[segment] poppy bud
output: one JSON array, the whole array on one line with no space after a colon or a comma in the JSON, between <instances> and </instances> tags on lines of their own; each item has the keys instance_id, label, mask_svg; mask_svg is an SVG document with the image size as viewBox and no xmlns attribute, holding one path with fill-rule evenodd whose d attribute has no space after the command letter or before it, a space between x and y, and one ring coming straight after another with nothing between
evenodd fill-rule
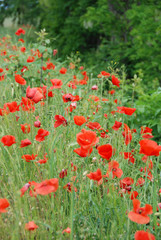
<instances>
[{"instance_id":1,"label":"poppy bud","mask_svg":"<svg viewBox=\"0 0 161 240\"><path fill-rule=\"evenodd\" d=\"M41 122L38 120L34 122L34 126L38 128L41 126Z\"/></svg>"}]
</instances>

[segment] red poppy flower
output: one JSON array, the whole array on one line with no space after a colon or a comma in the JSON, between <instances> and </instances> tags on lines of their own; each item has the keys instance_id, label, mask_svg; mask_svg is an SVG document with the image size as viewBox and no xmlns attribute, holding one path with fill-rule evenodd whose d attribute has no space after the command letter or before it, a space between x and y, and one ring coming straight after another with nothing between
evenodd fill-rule
<instances>
[{"instance_id":1,"label":"red poppy flower","mask_svg":"<svg viewBox=\"0 0 161 240\"><path fill-rule=\"evenodd\" d=\"M4 106L7 106L9 110L9 111L13 113L14 112L19 111L19 106L21 106L16 104L18 103L14 101L14 102L4 104Z\"/></svg>"},{"instance_id":2,"label":"red poppy flower","mask_svg":"<svg viewBox=\"0 0 161 240\"><path fill-rule=\"evenodd\" d=\"M127 177L121 180L120 181L120 188L122 188L128 191L131 190L132 187L131 186L134 182L134 181L131 177Z\"/></svg>"},{"instance_id":3,"label":"red poppy flower","mask_svg":"<svg viewBox=\"0 0 161 240\"><path fill-rule=\"evenodd\" d=\"M107 92L112 95L115 93L115 90L112 90Z\"/></svg>"},{"instance_id":4,"label":"red poppy flower","mask_svg":"<svg viewBox=\"0 0 161 240\"><path fill-rule=\"evenodd\" d=\"M44 158L43 159L39 159L36 163L43 164L45 164L48 160L47 156L46 158L47 154L46 152L44 155Z\"/></svg>"},{"instance_id":5,"label":"red poppy flower","mask_svg":"<svg viewBox=\"0 0 161 240\"><path fill-rule=\"evenodd\" d=\"M5 145L3 146L8 146L8 147L14 144L15 142L16 144L15 137L11 135L6 135L2 137L1 140L1 142Z\"/></svg>"},{"instance_id":6,"label":"red poppy flower","mask_svg":"<svg viewBox=\"0 0 161 240\"><path fill-rule=\"evenodd\" d=\"M45 140L45 137L49 135L51 133L48 131L43 129L39 129L36 136L35 137L36 141L41 142Z\"/></svg>"},{"instance_id":7,"label":"red poppy flower","mask_svg":"<svg viewBox=\"0 0 161 240\"><path fill-rule=\"evenodd\" d=\"M28 139L24 139L26 140L21 140L21 143L20 148L22 148L32 144L30 140Z\"/></svg>"},{"instance_id":8,"label":"red poppy flower","mask_svg":"<svg viewBox=\"0 0 161 240\"><path fill-rule=\"evenodd\" d=\"M62 96L64 102L68 102L73 100L73 95L69 93L65 94Z\"/></svg>"},{"instance_id":9,"label":"red poppy flower","mask_svg":"<svg viewBox=\"0 0 161 240\"><path fill-rule=\"evenodd\" d=\"M62 231L62 233L63 235L66 231L66 233L70 233L71 231L72 230L68 227Z\"/></svg>"},{"instance_id":10,"label":"red poppy flower","mask_svg":"<svg viewBox=\"0 0 161 240\"><path fill-rule=\"evenodd\" d=\"M132 108L121 106L123 107L117 107L118 111L116 112L127 114L125 115L130 115L131 116L136 110L136 108Z\"/></svg>"},{"instance_id":11,"label":"red poppy flower","mask_svg":"<svg viewBox=\"0 0 161 240\"><path fill-rule=\"evenodd\" d=\"M46 195L53 192L56 192L58 188L59 184L59 180L56 178L52 178L54 179L45 180L40 183L32 182L31 181L31 185L35 186L34 187L34 192L37 194L42 195Z\"/></svg>"},{"instance_id":12,"label":"red poppy flower","mask_svg":"<svg viewBox=\"0 0 161 240\"><path fill-rule=\"evenodd\" d=\"M112 172L112 179L116 177L115 176L118 178L122 178L121 177L123 173L122 169L119 168L119 163L118 162L113 160L114 161L109 162L108 165L108 169L106 175L103 177L107 176L105 177L109 177L109 173Z\"/></svg>"},{"instance_id":13,"label":"red poppy flower","mask_svg":"<svg viewBox=\"0 0 161 240\"><path fill-rule=\"evenodd\" d=\"M34 62L35 58L33 56L29 56L27 59L27 62Z\"/></svg>"},{"instance_id":14,"label":"red poppy flower","mask_svg":"<svg viewBox=\"0 0 161 240\"><path fill-rule=\"evenodd\" d=\"M20 197L22 197L25 193L30 187L31 185L28 183L27 183L20 189L21 193Z\"/></svg>"},{"instance_id":15,"label":"red poppy flower","mask_svg":"<svg viewBox=\"0 0 161 240\"><path fill-rule=\"evenodd\" d=\"M5 199L0 199L0 213L2 213L7 212L6 207L7 209L10 205L7 199L3 198Z\"/></svg>"},{"instance_id":16,"label":"red poppy flower","mask_svg":"<svg viewBox=\"0 0 161 240\"><path fill-rule=\"evenodd\" d=\"M89 149L99 142L99 138L97 136L95 132L88 130L82 129L80 133L77 134L77 141L80 146L84 149Z\"/></svg>"},{"instance_id":17,"label":"red poppy flower","mask_svg":"<svg viewBox=\"0 0 161 240\"><path fill-rule=\"evenodd\" d=\"M138 195L139 195L137 191L133 191L132 193L131 191L130 198L131 200L136 199Z\"/></svg>"},{"instance_id":18,"label":"red poppy flower","mask_svg":"<svg viewBox=\"0 0 161 240\"><path fill-rule=\"evenodd\" d=\"M3 68L0 68L0 73L4 72L3 71Z\"/></svg>"},{"instance_id":19,"label":"red poppy flower","mask_svg":"<svg viewBox=\"0 0 161 240\"><path fill-rule=\"evenodd\" d=\"M125 140L125 144L127 145L130 144L131 140L132 140L132 136L130 128L127 126L128 125L124 123L124 132L122 132L122 134Z\"/></svg>"},{"instance_id":20,"label":"red poppy flower","mask_svg":"<svg viewBox=\"0 0 161 240\"><path fill-rule=\"evenodd\" d=\"M54 124L55 129L56 128L60 126L61 125L66 126L67 124L67 120L61 115L55 115L55 120L56 120Z\"/></svg>"},{"instance_id":21,"label":"red poppy flower","mask_svg":"<svg viewBox=\"0 0 161 240\"><path fill-rule=\"evenodd\" d=\"M55 65L51 62L46 62L46 67L49 71L51 69L54 70L55 69Z\"/></svg>"},{"instance_id":22,"label":"red poppy flower","mask_svg":"<svg viewBox=\"0 0 161 240\"><path fill-rule=\"evenodd\" d=\"M94 102L98 102L100 100L97 96L91 95L90 94L88 101L93 100Z\"/></svg>"},{"instance_id":23,"label":"red poppy flower","mask_svg":"<svg viewBox=\"0 0 161 240\"><path fill-rule=\"evenodd\" d=\"M26 48L25 47L21 47L20 50L20 51L24 53L26 50Z\"/></svg>"},{"instance_id":24,"label":"red poppy flower","mask_svg":"<svg viewBox=\"0 0 161 240\"><path fill-rule=\"evenodd\" d=\"M109 77L110 75L111 74L105 71L101 71L101 74L106 77Z\"/></svg>"},{"instance_id":25,"label":"red poppy flower","mask_svg":"<svg viewBox=\"0 0 161 240\"><path fill-rule=\"evenodd\" d=\"M155 236L149 232L146 232L142 230L140 231L138 231L136 232L134 238L135 236L135 240L155 240Z\"/></svg>"},{"instance_id":26,"label":"red poppy flower","mask_svg":"<svg viewBox=\"0 0 161 240\"><path fill-rule=\"evenodd\" d=\"M26 97L30 99L36 103L37 103L42 100L44 96L43 97L42 90L38 88L30 88L30 86L28 86L26 90Z\"/></svg>"},{"instance_id":27,"label":"red poppy flower","mask_svg":"<svg viewBox=\"0 0 161 240\"><path fill-rule=\"evenodd\" d=\"M38 226L33 222L35 221L31 221L25 224L25 229L31 231L32 231L38 228Z\"/></svg>"},{"instance_id":28,"label":"red poppy flower","mask_svg":"<svg viewBox=\"0 0 161 240\"><path fill-rule=\"evenodd\" d=\"M49 89L53 90L51 89L56 89L61 88L63 83L62 82L61 80L57 79L52 79L50 80L53 86Z\"/></svg>"},{"instance_id":29,"label":"red poppy flower","mask_svg":"<svg viewBox=\"0 0 161 240\"><path fill-rule=\"evenodd\" d=\"M133 209L130 213L129 211L128 217L130 220L139 224L146 224L150 222L150 219L148 215L152 214L153 213L152 206L148 204L145 205L145 207L140 207L140 201L137 199L132 200L133 202Z\"/></svg>"},{"instance_id":30,"label":"red poppy flower","mask_svg":"<svg viewBox=\"0 0 161 240\"><path fill-rule=\"evenodd\" d=\"M26 97L24 98L23 96L20 104L23 111L31 111L29 110L34 111L35 110L34 103L34 102Z\"/></svg>"},{"instance_id":31,"label":"red poppy flower","mask_svg":"<svg viewBox=\"0 0 161 240\"><path fill-rule=\"evenodd\" d=\"M67 70L66 68L62 67L59 72L62 74L66 74Z\"/></svg>"},{"instance_id":32,"label":"red poppy flower","mask_svg":"<svg viewBox=\"0 0 161 240\"><path fill-rule=\"evenodd\" d=\"M161 151L161 147L160 145L156 145L158 144L154 141L147 139L143 139L145 140L142 140L139 142L140 146L140 154L144 154L148 156L159 156L160 153L159 152Z\"/></svg>"},{"instance_id":33,"label":"red poppy flower","mask_svg":"<svg viewBox=\"0 0 161 240\"><path fill-rule=\"evenodd\" d=\"M25 34L25 30L21 28L20 28L14 33L18 36L20 36L22 33L24 35Z\"/></svg>"},{"instance_id":34,"label":"red poppy flower","mask_svg":"<svg viewBox=\"0 0 161 240\"><path fill-rule=\"evenodd\" d=\"M35 154L37 155L31 154L33 155L25 154L27 155L23 155L21 158L25 160L27 162L31 162L29 161L35 160L35 158L39 155Z\"/></svg>"},{"instance_id":35,"label":"red poppy flower","mask_svg":"<svg viewBox=\"0 0 161 240\"><path fill-rule=\"evenodd\" d=\"M122 125L122 123L117 121L114 122L116 123L112 126L113 130L118 131L119 129Z\"/></svg>"},{"instance_id":36,"label":"red poppy flower","mask_svg":"<svg viewBox=\"0 0 161 240\"><path fill-rule=\"evenodd\" d=\"M100 169L96 169L98 170L95 172L90 172L90 174L87 174L87 177L92 180L97 181L98 185L102 184L102 177L103 179L102 173Z\"/></svg>"},{"instance_id":37,"label":"red poppy flower","mask_svg":"<svg viewBox=\"0 0 161 240\"><path fill-rule=\"evenodd\" d=\"M137 183L136 181L136 186L140 186L141 187L145 184L145 180L142 178L138 178Z\"/></svg>"},{"instance_id":38,"label":"red poppy flower","mask_svg":"<svg viewBox=\"0 0 161 240\"><path fill-rule=\"evenodd\" d=\"M31 129L30 126L30 124L24 123L26 124L21 124L21 129L24 134L29 133Z\"/></svg>"},{"instance_id":39,"label":"red poppy flower","mask_svg":"<svg viewBox=\"0 0 161 240\"><path fill-rule=\"evenodd\" d=\"M34 122L34 126L38 128L41 126L41 122L38 120Z\"/></svg>"},{"instance_id":40,"label":"red poppy flower","mask_svg":"<svg viewBox=\"0 0 161 240\"><path fill-rule=\"evenodd\" d=\"M81 147L81 148L74 149L73 151L79 155L81 157L85 157L90 156L91 152L92 154L93 148L91 148L85 149Z\"/></svg>"},{"instance_id":41,"label":"red poppy flower","mask_svg":"<svg viewBox=\"0 0 161 240\"><path fill-rule=\"evenodd\" d=\"M87 121L84 116L74 116L74 123L79 126L83 125L86 121Z\"/></svg>"},{"instance_id":42,"label":"red poppy flower","mask_svg":"<svg viewBox=\"0 0 161 240\"><path fill-rule=\"evenodd\" d=\"M5 79L5 75L4 73L1 77L0 75L0 81L3 81Z\"/></svg>"},{"instance_id":43,"label":"red poppy flower","mask_svg":"<svg viewBox=\"0 0 161 240\"><path fill-rule=\"evenodd\" d=\"M113 85L114 85L118 87L120 87L119 83L120 85L120 81L117 79L119 78L116 78L113 74L112 76L112 81Z\"/></svg>"},{"instance_id":44,"label":"red poppy flower","mask_svg":"<svg viewBox=\"0 0 161 240\"><path fill-rule=\"evenodd\" d=\"M101 125L97 122L88 122L86 125L87 127L93 130L96 129L97 130L101 130L102 129Z\"/></svg>"},{"instance_id":45,"label":"red poppy flower","mask_svg":"<svg viewBox=\"0 0 161 240\"><path fill-rule=\"evenodd\" d=\"M109 144L105 144L107 145L102 145L97 148L99 155L103 158L107 160L110 160L111 156L112 158L113 151L112 146Z\"/></svg>"},{"instance_id":46,"label":"red poppy flower","mask_svg":"<svg viewBox=\"0 0 161 240\"><path fill-rule=\"evenodd\" d=\"M26 85L26 83L25 79L20 76L22 75L15 74L15 81L21 85Z\"/></svg>"}]
</instances>

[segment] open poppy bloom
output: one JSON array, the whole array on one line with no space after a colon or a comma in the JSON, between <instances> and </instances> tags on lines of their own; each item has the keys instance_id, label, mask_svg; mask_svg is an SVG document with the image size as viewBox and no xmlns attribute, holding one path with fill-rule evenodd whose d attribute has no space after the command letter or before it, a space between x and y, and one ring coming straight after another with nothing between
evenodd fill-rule
<instances>
[{"instance_id":1,"label":"open poppy bloom","mask_svg":"<svg viewBox=\"0 0 161 240\"><path fill-rule=\"evenodd\" d=\"M97 122L90 122L86 124L87 127L93 130L97 129L95 130L101 130L102 129L101 125Z\"/></svg>"},{"instance_id":2,"label":"open poppy bloom","mask_svg":"<svg viewBox=\"0 0 161 240\"><path fill-rule=\"evenodd\" d=\"M99 138L97 136L95 132L88 130L82 129L80 133L77 134L77 142L82 148L87 150L88 149L89 149L99 142Z\"/></svg>"},{"instance_id":3,"label":"open poppy bloom","mask_svg":"<svg viewBox=\"0 0 161 240\"><path fill-rule=\"evenodd\" d=\"M21 85L26 85L26 80L25 79L20 76L22 75L15 74L15 81Z\"/></svg>"},{"instance_id":4,"label":"open poppy bloom","mask_svg":"<svg viewBox=\"0 0 161 240\"><path fill-rule=\"evenodd\" d=\"M100 169L96 169L98 170L95 172L90 172L90 174L85 175L90 179L96 181L97 181L98 185L102 184L103 180L103 177Z\"/></svg>"},{"instance_id":5,"label":"open poppy bloom","mask_svg":"<svg viewBox=\"0 0 161 240\"><path fill-rule=\"evenodd\" d=\"M44 155L44 158L43 159L39 159L36 163L43 164L45 164L48 160L47 156L46 158L47 154L46 152Z\"/></svg>"},{"instance_id":6,"label":"open poppy bloom","mask_svg":"<svg viewBox=\"0 0 161 240\"><path fill-rule=\"evenodd\" d=\"M26 97L30 99L35 103L37 103L42 100L44 96L43 97L42 90L39 88L30 88L30 86L28 86L26 90Z\"/></svg>"},{"instance_id":7,"label":"open poppy bloom","mask_svg":"<svg viewBox=\"0 0 161 240\"><path fill-rule=\"evenodd\" d=\"M15 137L11 135L6 135L2 137L1 140L1 141L4 145L5 146L10 146L14 144L15 142L16 144Z\"/></svg>"},{"instance_id":8,"label":"open poppy bloom","mask_svg":"<svg viewBox=\"0 0 161 240\"><path fill-rule=\"evenodd\" d=\"M66 233L70 233L71 231L72 230L68 227L62 231L62 233L63 235L66 231Z\"/></svg>"},{"instance_id":9,"label":"open poppy bloom","mask_svg":"<svg viewBox=\"0 0 161 240\"><path fill-rule=\"evenodd\" d=\"M59 72L62 74L66 74L67 70L66 68L62 67Z\"/></svg>"},{"instance_id":10,"label":"open poppy bloom","mask_svg":"<svg viewBox=\"0 0 161 240\"><path fill-rule=\"evenodd\" d=\"M111 76L109 75L111 74L105 71L101 71L102 76L107 77Z\"/></svg>"},{"instance_id":11,"label":"open poppy bloom","mask_svg":"<svg viewBox=\"0 0 161 240\"><path fill-rule=\"evenodd\" d=\"M127 177L121 180L120 181L120 188L122 188L128 191L131 191L131 187L132 189L131 185L135 182L134 181L131 177Z\"/></svg>"},{"instance_id":12,"label":"open poppy bloom","mask_svg":"<svg viewBox=\"0 0 161 240\"><path fill-rule=\"evenodd\" d=\"M25 34L25 30L21 28L20 28L14 33L18 36L20 36L22 33L24 35Z\"/></svg>"},{"instance_id":13,"label":"open poppy bloom","mask_svg":"<svg viewBox=\"0 0 161 240\"><path fill-rule=\"evenodd\" d=\"M63 84L61 80L57 79L52 79L50 80L53 86L49 88L52 90L53 89L57 89L62 87L62 83Z\"/></svg>"},{"instance_id":14,"label":"open poppy bloom","mask_svg":"<svg viewBox=\"0 0 161 240\"><path fill-rule=\"evenodd\" d=\"M108 160L110 160L111 156L112 158L113 151L112 146L110 144L106 144L106 145L99 146L97 149L100 156L105 159Z\"/></svg>"},{"instance_id":15,"label":"open poppy bloom","mask_svg":"<svg viewBox=\"0 0 161 240\"><path fill-rule=\"evenodd\" d=\"M142 140L139 142L140 146L140 154L144 154L148 156L159 156L161 150L161 146L159 145L157 145L157 143L155 141L147 139L143 139L145 140Z\"/></svg>"},{"instance_id":16,"label":"open poppy bloom","mask_svg":"<svg viewBox=\"0 0 161 240\"><path fill-rule=\"evenodd\" d=\"M55 115L55 120L56 120L54 124L55 129L56 128L60 126L61 125L66 126L67 124L67 120L61 115Z\"/></svg>"},{"instance_id":17,"label":"open poppy bloom","mask_svg":"<svg viewBox=\"0 0 161 240\"><path fill-rule=\"evenodd\" d=\"M132 108L121 106L123 107L117 107L118 111L117 109L117 112L127 114L125 115L130 115L131 116L136 110L136 108Z\"/></svg>"},{"instance_id":18,"label":"open poppy bloom","mask_svg":"<svg viewBox=\"0 0 161 240\"><path fill-rule=\"evenodd\" d=\"M149 232L148 231L146 232L142 230L140 231L138 231L136 232L134 238L135 236L135 240L155 240L155 236Z\"/></svg>"},{"instance_id":19,"label":"open poppy bloom","mask_svg":"<svg viewBox=\"0 0 161 240\"><path fill-rule=\"evenodd\" d=\"M81 147L81 148L74 149L73 151L79 155L81 157L85 157L90 156L91 152L92 154L93 148L91 148L85 149Z\"/></svg>"},{"instance_id":20,"label":"open poppy bloom","mask_svg":"<svg viewBox=\"0 0 161 240\"><path fill-rule=\"evenodd\" d=\"M49 131L43 129L39 129L36 136L35 137L36 141L41 142L45 140L46 139L44 138L50 134Z\"/></svg>"},{"instance_id":21,"label":"open poppy bloom","mask_svg":"<svg viewBox=\"0 0 161 240\"><path fill-rule=\"evenodd\" d=\"M9 103L9 102L4 104L4 108L8 107L9 111L9 112L13 113L17 111L19 111L19 106L21 105L16 104L18 103L14 101L14 102Z\"/></svg>"},{"instance_id":22,"label":"open poppy bloom","mask_svg":"<svg viewBox=\"0 0 161 240\"><path fill-rule=\"evenodd\" d=\"M29 161L35 160L35 158L39 155L35 154L37 155L31 154L33 155L26 154L21 157L21 158L25 160L27 162L31 162Z\"/></svg>"},{"instance_id":23,"label":"open poppy bloom","mask_svg":"<svg viewBox=\"0 0 161 240\"><path fill-rule=\"evenodd\" d=\"M139 224L146 224L150 222L150 219L148 215L152 214L153 213L152 206L148 204L145 205L145 207L140 207L140 201L138 199L134 199L133 202L133 209L130 213L129 211L128 217L130 220Z\"/></svg>"},{"instance_id":24,"label":"open poppy bloom","mask_svg":"<svg viewBox=\"0 0 161 240\"><path fill-rule=\"evenodd\" d=\"M29 133L31 129L30 126L30 124L24 123L26 124L21 124L21 129L24 134Z\"/></svg>"},{"instance_id":25,"label":"open poppy bloom","mask_svg":"<svg viewBox=\"0 0 161 240\"><path fill-rule=\"evenodd\" d=\"M2 213L7 212L6 207L7 209L10 205L7 199L3 198L5 199L0 199L0 213Z\"/></svg>"},{"instance_id":26,"label":"open poppy bloom","mask_svg":"<svg viewBox=\"0 0 161 240\"><path fill-rule=\"evenodd\" d=\"M32 185L30 186L34 186L34 190L33 188L34 193L41 195L46 195L53 192L56 192L58 188L59 184L59 180L56 178L52 178L54 179L45 180L40 183L33 182L29 183L31 182L28 183Z\"/></svg>"},{"instance_id":27,"label":"open poppy bloom","mask_svg":"<svg viewBox=\"0 0 161 240\"><path fill-rule=\"evenodd\" d=\"M120 84L119 86L120 82L118 79L118 77L117 79L114 75L110 76L112 77L112 81L113 85L118 86L116 87L120 87Z\"/></svg>"},{"instance_id":28,"label":"open poppy bloom","mask_svg":"<svg viewBox=\"0 0 161 240\"><path fill-rule=\"evenodd\" d=\"M35 221L31 221L25 224L25 229L31 231L32 231L38 228L38 226L33 222Z\"/></svg>"},{"instance_id":29,"label":"open poppy bloom","mask_svg":"<svg viewBox=\"0 0 161 240\"><path fill-rule=\"evenodd\" d=\"M113 130L118 131L119 129L122 125L122 123L117 121L115 121L115 123L112 127Z\"/></svg>"},{"instance_id":30,"label":"open poppy bloom","mask_svg":"<svg viewBox=\"0 0 161 240\"><path fill-rule=\"evenodd\" d=\"M84 116L74 116L74 123L79 126L83 125L86 121L87 121Z\"/></svg>"},{"instance_id":31,"label":"open poppy bloom","mask_svg":"<svg viewBox=\"0 0 161 240\"><path fill-rule=\"evenodd\" d=\"M26 140L21 140L21 143L20 148L27 147L27 146L32 144L30 140L28 139L24 139Z\"/></svg>"},{"instance_id":32,"label":"open poppy bloom","mask_svg":"<svg viewBox=\"0 0 161 240\"><path fill-rule=\"evenodd\" d=\"M106 175L103 177L109 177L109 173L112 172L112 180L116 175L117 178L121 178L121 177L123 173L122 169L119 168L119 163L118 162L113 160L114 161L109 162L108 165L108 169Z\"/></svg>"}]
</instances>

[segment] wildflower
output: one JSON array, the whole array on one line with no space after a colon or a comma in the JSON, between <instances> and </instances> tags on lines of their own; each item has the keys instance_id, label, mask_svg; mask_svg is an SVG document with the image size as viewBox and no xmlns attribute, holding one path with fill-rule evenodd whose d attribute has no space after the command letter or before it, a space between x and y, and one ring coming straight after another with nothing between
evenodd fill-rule
<instances>
[{"instance_id":1,"label":"wildflower","mask_svg":"<svg viewBox=\"0 0 161 240\"><path fill-rule=\"evenodd\" d=\"M109 144L105 144L107 145L102 145L97 148L99 155L103 158L107 160L110 160L111 156L112 158L113 151L112 146Z\"/></svg>"},{"instance_id":2,"label":"wildflower","mask_svg":"<svg viewBox=\"0 0 161 240\"><path fill-rule=\"evenodd\" d=\"M25 229L31 231L32 231L38 228L38 226L33 222L35 221L31 221L25 224Z\"/></svg>"},{"instance_id":3,"label":"wildflower","mask_svg":"<svg viewBox=\"0 0 161 240\"><path fill-rule=\"evenodd\" d=\"M0 213L2 213L7 212L6 207L7 209L10 205L7 199L3 198L5 199L0 199Z\"/></svg>"},{"instance_id":4,"label":"wildflower","mask_svg":"<svg viewBox=\"0 0 161 240\"><path fill-rule=\"evenodd\" d=\"M74 123L79 126L83 125L86 121L87 121L84 116L74 116Z\"/></svg>"},{"instance_id":5,"label":"wildflower","mask_svg":"<svg viewBox=\"0 0 161 240\"><path fill-rule=\"evenodd\" d=\"M56 128L60 126L61 125L66 126L67 124L67 120L61 115L55 115L55 120L56 120L54 124L55 129Z\"/></svg>"},{"instance_id":6,"label":"wildflower","mask_svg":"<svg viewBox=\"0 0 161 240\"><path fill-rule=\"evenodd\" d=\"M8 147L14 144L15 142L16 144L15 137L11 135L6 135L2 137L1 140L1 142L5 145L3 146L8 146Z\"/></svg>"},{"instance_id":7,"label":"wildflower","mask_svg":"<svg viewBox=\"0 0 161 240\"><path fill-rule=\"evenodd\" d=\"M87 150L88 149L89 149L94 146L94 145L98 143L99 139L96 135L96 133L92 131L88 130L82 129L80 133L77 134L77 142L82 148Z\"/></svg>"},{"instance_id":8,"label":"wildflower","mask_svg":"<svg viewBox=\"0 0 161 240\"><path fill-rule=\"evenodd\" d=\"M128 217L130 220L139 224L146 224L150 222L150 219L148 215L152 214L153 213L152 206L148 204L145 205L145 207L140 207L140 201L138 199L134 199L133 202L133 210L129 212Z\"/></svg>"},{"instance_id":9,"label":"wildflower","mask_svg":"<svg viewBox=\"0 0 161 240\"><path fill-rule=\"evenodd\" d=\"M25 79L20 76L22 75L15 74L15 81L21 85L26 85L26 83Z\"/></svg>"},{"instance_id":10,"label":"wildflower","mask_svg":"<svg viewBox=\"0 0 161 240\"><path fill-rule=\"evenodd\" d=\"M26 140L21 140L21 143L20 148L22 148L32 144L30 140L28 139L24 139Z\"/></svg>"},{"instance_id":11,"label":"wildflower","mask_svg":"<svg viewBox=\"0 0 161 240\"><path fill-rule=\"evenodd\" d=\"M118 87L120 87L119 83L120 85L120 81L117 79L119 78L116 78L113 74L112 76L112 81L113 85L114 85Z\"/></svg>"},{"instance_id":12,"label":"wildflower","mask_svg":"<svg viewBox=\"0 0 161 240\"><path fill-rule=\"evenodd\" d=\"M36 141L41 142L45 140L45 137L49 135L51 133L48 131L43 129L39 129L36 136L35 137Z\"/></svg>"},{"instance_id":13,"label":"wildflower","mask_svg":"<svg viewBox=\"0 0 161 240\"><path fill-rule=\"evenodd\" d=\"M158 144L154 141L147 139L143 139L145 140L142 140L139 142L140 146L140 154L144 154L148 156L159 156L160 153L159 152L161 151L161 147L160 145L156 145Z\"/></svg>"},{"instance_id":14,"label":"wildflower","mask_svg":"<svg viewBox=\"0 0 161 240\"><path fill-rule=\"evenodd\" d=\"M138 231L136 232L134 238L135 236L135 240L155 240L155 236L149 232L148 231L146 232L143 230Z\"/></svg>"}]
</instances>

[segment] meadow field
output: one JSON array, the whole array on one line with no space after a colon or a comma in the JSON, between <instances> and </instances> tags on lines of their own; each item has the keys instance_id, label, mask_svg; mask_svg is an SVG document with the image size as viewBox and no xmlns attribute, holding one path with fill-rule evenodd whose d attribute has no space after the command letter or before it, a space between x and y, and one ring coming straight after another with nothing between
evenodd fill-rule
<instances>
[{"instance_id":1,"label":"meadow field","mask_svg":"<svg viewBox=\"0 0 161 240\"><path fill-rule=\"evenodd\" d=\"M160 156L161 148L158 141L153 141L153 129L141 124L135 124L137 117L137 109L132 91L131 101L127 101L126 97L127 81L125 72L112 66L104 69L96 74L89 68L81 63L78 55L76 54L62 62L56 49L50 48L50 42L44 29L36 35L34 43L30 43L30 30L19 28L12 35L1 31L0 40L0 186L0 240L27 240L49 239L92 240L157 240L161 239L160 221L161 217L161 160Z\"/></svg>"}]
</instances>

